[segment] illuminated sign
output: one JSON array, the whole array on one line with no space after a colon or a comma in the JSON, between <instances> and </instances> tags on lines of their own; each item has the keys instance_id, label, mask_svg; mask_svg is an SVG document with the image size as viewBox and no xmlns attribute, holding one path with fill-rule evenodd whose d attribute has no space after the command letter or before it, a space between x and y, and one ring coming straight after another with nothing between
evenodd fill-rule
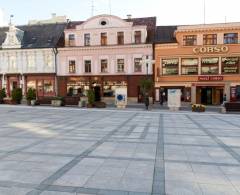
<instances>
[{"instance_id":1,"label":"illuminated sign","mask_svg":"<svg viewBox=\"0 0 240 195\"><path fill-rule=\"evenodd\" d=\"M208 46L204 47L199 47L193 48L193 52L196 54L212 53L225 53L229 51L229 48L226 46Z\"/></svg>"},{"instance_id":2,"label":"illuminated sign","mask_svg":"<svg viewBox=\"0 0 240 195\"><path fill-rule=\"evenodd\" d=\"M198 79L200 81L223 81L223 76L199 76Z\"/></svg>"}]
</instances>

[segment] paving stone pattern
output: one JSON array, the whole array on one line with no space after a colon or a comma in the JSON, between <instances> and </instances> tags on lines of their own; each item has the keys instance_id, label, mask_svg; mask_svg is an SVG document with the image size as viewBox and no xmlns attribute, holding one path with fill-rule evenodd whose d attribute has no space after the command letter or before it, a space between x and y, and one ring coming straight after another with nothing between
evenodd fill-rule
<instances>
[{"instance_id":1,"label":"paving stone pattern","mask_svg":"<svg viewBox=\"0 0 240 195\"><path fill-rule=\"evenodd\" d=\"M240 116L234 115L206 114L193 114L189 112L173 113L165 111L157 112L105 110L84 110L68 108L60 108L0 106L0 195L89 195L93 194L102 195L190 195L194 194L209 195L215 194L236 195L240 193Z\"/></svg>"}]
</instances>

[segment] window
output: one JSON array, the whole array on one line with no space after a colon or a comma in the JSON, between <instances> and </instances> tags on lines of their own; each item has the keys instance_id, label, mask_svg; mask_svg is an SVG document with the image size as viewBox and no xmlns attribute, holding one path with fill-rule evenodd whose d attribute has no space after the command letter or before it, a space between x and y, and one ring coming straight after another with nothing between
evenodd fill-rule
<instances>
[{"instance_id":1,"label":"window","mask_svg":"<svg viewBox=\"0 0 240 195\"><path fill-rule=\"evenodd\" d=\"M195 35L187 35L183 37L183 45L186 46L192 46L197 45L197 36Z\"/></svg>"},{"instance_id":2,"label":"window","mask_svg":"<svg viewBox=\"0 0 240 195\"><path fill-rule=\"evenodd\" d=\"M124 59L118 59L117 62L117 72L124 72Z\"/></svg>"},{"instance_id":3,"label":"window","mask_svg":"<svg viewBox=\"0 0 240 195\"><path fill-rule=\"evenodd\" d=\"M178 71L179 61L178 59L163 59L162 62L162 71L163 75L178 75Z\"/></svg>"},{"instance_id":4,"label":"window","mask_svg":"<svg viewBox=\"0 0 240 195\"><path fill-rule=\"evenodd\" d=\"M101 33L101 45L103 46L107 45L107 33Z\"/></svg>"},{"instance_id":5,"label":"window","mask_svg":"<svg viewBox=\"0 0 240 195\"><path fill-rule=\"evenodd\" d=\"M216 45L217 43L217 34L206 34L204 35L203 36L203 44L206 45Z\"/></svg>"},{"instance_id":6,"label":"window","mask_svg":"<svg viewBox=\"0 0 240 195\"><path fill-rule=\"evenodd\" d=\"M238 42L238 33L228 33L224 34L224 44L237 44Z\"/></svg>"},{"instance_id":7,"label":"window","mask_svg":"<svg viewBox=\"0 0 240 195\"><path fill-rule=\"evenodd\" d=\"M141 42L141 31L135 31L134 35L135 39L135 43L138 44L142 43Z\"/></svg>"},{"instance_id":8,"label":"window","mask_svg":"<svg viewBox=\"0 0 240 195\"><path fill-rule=\"evenodd\" d=\"M107 81L103 83L103 96L106 97L115 97L115 92L116 88L118 88L120 86L127 86L127 85L126 81Z\"/></svg>"},{"instance_id":9,"label":"window","mask_svg":"<svg viewBox=\"0 0 240 195\"><path fill-rule=\"evenodd\" d=\"M182 59L181 62L181 74L184 75L197 75L198 73L198 59L196 58L185 58L187 59Z\"/></svg>"},{"instance_id":10,"label":"window","mask_svg":"<svg viewBox=\"0 0 240 195\"><path fill-rule=\"evenodd\" d=\"M225 74L235 74L239 73L239 57L225 57L223 58L222 59L222 73Z\"/></svg>"},{"instance_id":11,"label":"window","mask_svg":"<svg viewBox=\"0 0 240 195\"><path fill-rule=\"evenodd\" d=\"M118 45L123 45L124 43L124 32L119 32L118 31L117 36Z\"/></svg>"},{"instance_id":12,"label":"window","mask_svg":"<svg viewBox=\"0 0 240 195\"><path fill-rule=\"evenodd\" d=\"M202 58L201 63L201 71L203 75L214 74L219 74L219 58Z\"/></svg>"},{"instance_id":13,"label":"window","mask_svg":"<svg viewBox=\"0 0 240 195\"><path fill-rule=\"evenodd\" d=\"M75 35L73 34L69 34L69 46L75 46Z\"/></svg>"},{"instance_id":14,"label":"window","mask_svg":"<svg viewBox=\"0 0 240 195\"><path fill-rule=\"evenodd\" d=\"M70 77L68 82L67 85L67 95L70 96L87 96L87 92L90 88L90 82L86 81L84 80L86 79L80 78L72 78Z\"/></svg>"},{"instance_id":15,"label":"window","mask_svg":"<svg viewBox=\"0 0 240 195\"><path fill-rule=\"evenodd\" d=\"M45 60L46 66L49 68L53 66L53 62L52 55L48 55L50 54L46 55Z\"/></svg>"},{"instance_id":16,"label":"window","mask_svg":"<svg viewBox=\"0 0 240 195\"><path fill-rule=\"evenodd\" d=\"M69 63L69 72L70 74L75 73L76 73L76 69L75 60L70 60Z\"/></svg>"},{"instance_id":17,"label":"window","mask_svg":"<svg viewBox=\"0 0 240 195\"><path fill-rule=\"evenodd\" d=\"M90 34L88 33L89 34L84 34L84 46L90 46Z\"/></svg>"},{"instance_id":18,"label":"window","mask_svg":"<svg viewBox=\"0 0 240 195\"><path fill-rule=\"evenodd\" d=\"M135 58L134 61L134 72L142 72L142 62L141 64L142 58Z\"/></svg>"},{"instance_id":19,"label":"window","mask_svg":"<svg viewBox=\"0 0 240 195\"><path fill-rule=\"evenodd\" d=\"M36 89L36 80L29 80L31 81L27 81L27 89L28 91L31 87L31 89Z\"/></svg>"},{"instance_id":20,"label":"window","mask_svg":"<svg viewBox=\"0 0 240 195\"><path fill-rule=\"evenodd\" d=\"M29 53L28 58L28 62L27 60L28 65L28 69L29 68L31 69L35 67L35 59L34 55L30 55Z\"/></svg>"},{"instance_id":21,"label":"window","mask_svg":"<svg viewBox=\"0 0 240 195\"><path fill-rule=\"evenodd\" d=\"M54 84L53 80L44 80L44 93L46 94L55 92L54 91L54 86L53 88Z\"/></svg>"},{"instance_id":22,"label":"window","mask_svg":"<svg viewBox=\"0 0 240 195\"><path fill-rule=\"evenodd\" d=\"M91 73L91 60L85 60L85 73Z\"/></svg>"},{"instance_id":23,"label":"window","mask_svg":"<svg viewBox=\"0 0 240 195\"><path fill-rule=\"evenodd\" d=\"M16 65L16 57L12 55L11 57L10 55L9 66L10 71L11 70L15 70L17 68Z\"/></svg>"},{"instance_id":24,"label":"window","mask_svg":"<svg viewBox=\"0 0 240 195\"><path fill-rule=\"evenodd\" d=\"M101 72L104 73L108 72L108 63L106 59L102 59L101 62Z\"/></svg>"}]
</instances>

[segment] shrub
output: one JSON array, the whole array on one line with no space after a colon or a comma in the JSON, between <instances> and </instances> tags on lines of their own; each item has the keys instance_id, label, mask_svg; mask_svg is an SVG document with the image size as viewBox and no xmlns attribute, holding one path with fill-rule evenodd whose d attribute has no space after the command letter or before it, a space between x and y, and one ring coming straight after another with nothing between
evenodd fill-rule
<instances>
[{"instance_id":1,"label":"shrub","mask_svg":"<svg viewBox=\"0 0 240 195\"><path fill-rule=\"evenodd\" d=\"M200 104L193 104L192 107L192 112L205 112L205 108L206 109L204 105Z\"/></svg>"},{"instance_id":2,"label":"shrub","mask_svg":"<svg viewBox=\"0 0 240 195\"><path fill-rule=\"evenodd\" d=\"M17 89L13 89L12 92L12 99L15 103L20 104L22 99L22 89L20 88L15 88Z\"/></svg>"},{"instance_id":3,"label":"shrub","mask_svg":"<svg viewBox=\"0 0 240 195\"><path fill-rule=\"evenodd\" d=\"M88 90L87 94L88 100L88 104L92 106L94 104L95 100L95 94L93 90Z\"/></svg>"},{"instance_id":4,"label":"shrub","mask_svg":"<svg viewBox=\"0 0 240 195\"><path fill-rule=\"evenodd\" d=\"M5 102L3 101L6 96L6 92L4 87L3 89L0 90L0 103L1 103Z\"/></svg>"},{"instance_id":5,"label":"shrub","mask_svg":"<svg viewBox=\"0 0 240 195\"><path fill-rule=\"evenodd\" d=\"M27 92L26 96L28 97L26 97L28 101L35 100L36 100L36 90L31 88L27 91Z\"/></svg>"}]
</instances>

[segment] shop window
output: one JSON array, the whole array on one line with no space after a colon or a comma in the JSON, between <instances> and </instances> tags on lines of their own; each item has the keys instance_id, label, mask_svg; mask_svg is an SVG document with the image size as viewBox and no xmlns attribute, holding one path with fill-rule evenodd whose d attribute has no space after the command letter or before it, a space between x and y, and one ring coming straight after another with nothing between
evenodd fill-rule
<instances>
[{"instance_id":1,"label":"shop window","mask_svg":"<svg viewBox=\"0 0 240 195\"><path fill-rule=\"evenodd\" d=\"M76 73L76 67L75 60L70 60L69 63L69 73L72 74Z\"/></svg>"},{"instance_id":2,"label":"shop window","mask_svg":"<svg viewBox=\"0 0 240 195\"><path fill-rule=\"evenodd\" d=\"M238 33L228 33L224 34L224 44L237 44L238 42Z\"/></svg>"},{"instance_id":3,"label":"shop window","mask_svg":"<svg viewBox=\"0 0 240 195\"><path fill-rule=\"evenodd\" d=\"M124 59L118 59L117 62L117 72L120 73L124 72Z\"/></svg>"},{"instance_id":4,"label":"shop window","mask_svg":"<svg viewBox=\"0 0 240 195\"><path fill-rule=\"evenodd\" d=\"M31 89L36 89L36 81L32 80L33 81L27 81L27 89L28 91L31 87Z\"/></svg>"},{"instance_id":5,"label":"shop window","mask_svg":"<svg viewBox=\"0 0 240 195\"><path fill-rule=\"evenodd\" d=\"M108 63L107 59L102 59L101 62L101 73L107 73L108 71Z\"/></svg>"},{"instance_id":6,"label":"shop window","mask_svg":"<svg viewBox=\"0 0 240 195\"><path fill-rule=\"evenodd\" d=\"M184 75L197 75L198 73L198 59L196 58L184 58L186 59L182 59L181 62L181 74Z\"/></svg>"},{"instance_id":7,"label":"shop window","mask_svg":"<svg viewBox=\"0 0 240 195\"><path fill-rule=\"evenodd\" d=\"M127 83L124 81L106 81L108 82L104 82L103 91L103 96L106 97L115 97L115 91L117 87L123 86L127 86Z\"/></svg>"},{"instance_id":8,"label":"shop window","mask_svg":"<svg viewBox=\"0 0 240 195\"><path fill-rule=\"evenodd\" d=\"M118 32L117 35L118 45L123 45L124 43L124 32Z\"/></svg>"},{"instance_id":9,"label":"shop window","mask_svg":"<svg viewBox=\"0 0 240 195\"><path fill-rule=\"evenodd\" d=\"M90 83L88 82L82 81L77 79L75 80L76 79L69 81L67 84L67 95L70 96L87 96L87 92L90 88Z\"/></svg>"},{"instance_id":10,"label":"shop window","mask_svg":"<svg viewBox=\"0 0 240 195\"><path fill-rule=\"evenodd\" d=\"M225 74L238 74L239 72L239 57L225 57L223 58L222 59L222 73Z\"/></svg>"},{"instance_id":11,"label":"shop window","mask_svg":"<svg viewBox=\"0 0 240 195\"><path fill-rule=\"evenodd\" d=\"M213 75L219 74L219 58L202 58L201 63L201 71L203 75L204 75L215 74Z\"/></svg>"},{"instance_id":12,"label":"shop window","mask_svg":"<svg viewBox=\"0 0 240 195\"><path fill-rule=\"evenodd\" d=\"M197 35L185 35L183 38L183 45L186 46L192 46L197 45Z\"/></svg>"},{"instance_id":13,"label":"shop window","mask_svg":"<svg viewBox=\"0 0 240 195\"><path fill-rule=\"evenodd\" d=\"M178 75L179 61L178 59L163 59L162 62L162 71L163 75Z\"/></svg>"},{"instance_id":14,"label":"shop window","mask_svg":"<svg viewBox=\"0 0 240 195\"><path fill-rule=\"evenodd\" d=\"M142 72L142 62L141 64L142 58L135 58L134 61L134 72Z\"/></svg>"},{"instance_id":15,"label":"shop window","mask_svg":"<svg viewBox=\"0 0 240 195\"><path fill-rule=\"evenodd\" d=\"M85 60L84 64L85 62L85 73L91 73L91 60Z\"/></svg>"},{"instance_id":16,"label":"shop window","mask_svg":"<svg viewBox=\"0 0 240 195\"><path fill-rule=\"evenodd\" d=\"M204 35L203 36L203 44L206 45L216 45L217 43L217 34L206 34Z\"/></svg>"},{"instance_id":17,"label":"shop window","mask_svg":"<svg viewBox=\"0 0 240 195\"><path fill-rule=\"evenodd\" d=\"M69 34L68 38L69 40L69 46L75 46L75 35L73 34Z\"/></svg>"},{"instance_id":18,"label":"shop window","mask_svg":"<svg viewBox=\"0 0 240 195\"><path fill-rule=\"evenodd\" d=\"M136 31L134 32L135 44L140 44L141 42L141 31Z\"/></svg>"},{"instance_id":19,"label":"shop window","mask_svg":"<svg viewBox=\"0 0 240 195\"><path fill-rule=\"evenodd\" d=\"M44 80L44 87L43 85L44 89L44 94L52 94L54 91L54 84L53 80Z\"/></svg>"},{"instance_id":20,"label":"shop window","mask_svg":"<svg viewBox=\"0 0 240 195\"><path fill-rule=\"evenodd\" d=\"M84 46L90 46L90 34L88 33L86 34L84 34Z\"/></svg>"},{"instance_id":21,"label":"shop window","mask_svg":"<svg viewBox=\"0 0 240 195\"><path fill-rule=\"evenodd\" d=\"M107 33L101 33L101 44L102 46L106 46L107 44Z\"/></svg>"}]
</instances>

